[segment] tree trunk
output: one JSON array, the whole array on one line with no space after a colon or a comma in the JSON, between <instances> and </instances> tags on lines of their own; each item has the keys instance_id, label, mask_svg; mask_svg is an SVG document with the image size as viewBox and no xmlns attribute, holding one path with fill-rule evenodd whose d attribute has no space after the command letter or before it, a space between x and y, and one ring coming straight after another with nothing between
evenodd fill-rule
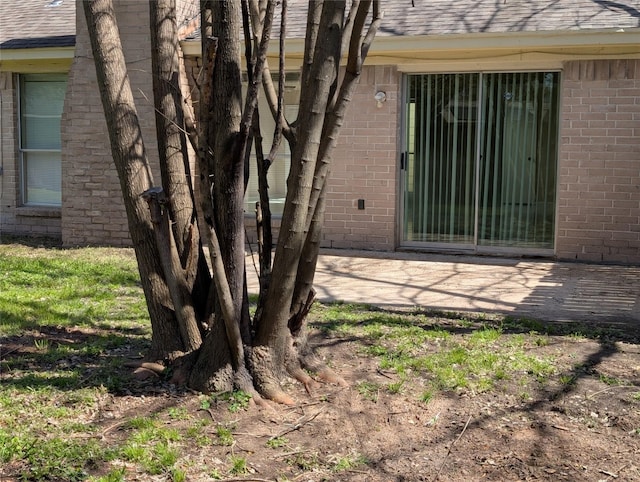
<instances>
[{"instance_id":1,"label":"tree trunk","mask_svg":"<svg viewBox=\"0 0 640 482\"><path fill-rule=\"evenodd\" d=\"M302 84L298 136L292 153L291 170L287 184L287 194L274 261L271 281L262 317L257 327L254 351L262 356L254 361L255 366L264 365L261 378L257 378L258 390L269 398L282 398L281 390L278 383L292 354L291 336L287 325L295 287L298 265L307 234L309 202L325 114L332 85L336 82L340 56L341 34L345 5L344 1L328 1L323 3L319 29L327 34L316 46L312 63L303 65L303 78L315 80Z\"/></svg>"},{"instance_id":2,"label":"tree trunk","mask_svg":"<svg viewBox=\"0 0 640 482\"><path fill-rule=\"evenodd\" d=\"M211 179L203 180L205 189L213 183L209 240L218 301L224 304L217 310L225 327L226 337L214 339L211 334L206 339L190 378L190 385L197 389L230 389L234 386L216 386L221 381L229 383L229 376L219 376L219 370L227 371L229 363L238 378L235 384L252 385L246 374L242 332L249 334L249 317L242 314L244 291L244 156L239 152L240 134L240 124L242 116L242 90L240 56L241 39L239 35L242 27L240 1L222 0L206 3L212 14L211 35L218 40L211 80L209 99L202 99L207 102L206 137L207 141L208 163L205 169ZM229 353L230 360L220 357L220 353Z\"/></svg>"},{"instance_id":3,"label":"tree trunk","mask_svg":"<svg viewBox=\"0 0 640 482\"><path fill-rule=\"evenodd\" d=\"M194 195L185 125L185 106L180 83L181 65L175 0L151 0L149 4L151 40L154 47L151 54L156 127L161 176L163 189L168 201L167 207L172 224L173 236L189 291L193 290L193 296L189 295L184 301L194 308L200 323L206 319L206 301L210 283L210 276L202 248L196 216Z\"/></svg>"},{"instance_id":4,"label":"tree trunk","mask_svg":"<svg viewBox=\"0 0 640 482\"><path fill-rule=\"evenodd\" d=\"M186 112L179 85L180 63L174 0L152 0L150 6L153 50L152 59L157 130L163 188L153 188L110 0L94 0L84 3L114 158L121 182L132 237L153 326L153 352L155 357L175 359L183 351L190 353L176 362L176 381L186 381L192 388L206 392L244 389L259 399L260 395L279 402L294 403L280 388L281 377L288 372L309 390L314 381L303 369L312 370L324 381L343 382L314 357L306 342L306 317L314 299L313 282L320 241L330 158L362 63L379 22L378 1L354 0L345 22L346 0L310 0L298 120L290 125L282 114L283 84L276 93L270 78L263 82L277 126L272 150L266 159L257 145L262 221L271 224L266 174L282 132L291 146L292 157L284 212L273 264L268 252L262 252L259 308L251 326L246 291L244 224L245 165L252 127L259 138L257 96L263 70L267 73L266 54L276 0L200 0L203 49L203 76L201 80L200 113L197 125ZM214 280L208 289L196 280L194 265L202 266L201 235L209 247ZM185 125L189 127L189 138L198 151L199 180L194 194L186 147ZM255 43L256 49L246 48L249 83L244 103L242 97L241 46L243 25L246 43ZM207 307L198 316L192 307L199 286L207 292ZM341 52L348 45L350 50L344 82L337 83ZM362 35L371 2L375 16L363 41ZM269 251L269 226L264 227L263 247ZM285 32L286 2L282 2L281 32ZM284 81L284 52L280 52L280 82ZM207 321L200 344L198 324L206 316Z\"/></svg>"},{"instance_id":5,"label":"tree trunk","mask_svg":"<svg viewBox=\"0 0 640 482\"><path fill-rule=\"evenodd\" d=\"M84 10L96 68L97 79L106 120L114 163L119 176L128 222L129 230L135 251L142 284L152 325L152 343L147 358L156 361L175 357L177 352L183 352L184 348L168 292L154 239L152 222L148 207L141 195L152 186L152 178L148 163L136 110L131 90L115 15L111 0L92 0L83 2Z\"/></svg>"}]
</instances>

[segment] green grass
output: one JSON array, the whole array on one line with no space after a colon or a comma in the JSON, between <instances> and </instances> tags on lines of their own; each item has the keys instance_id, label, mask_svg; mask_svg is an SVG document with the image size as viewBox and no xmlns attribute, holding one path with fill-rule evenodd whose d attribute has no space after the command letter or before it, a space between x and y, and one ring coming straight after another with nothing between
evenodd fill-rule
<instances>
[{"instance_id":1,"label":"green grass","mask_svg":"<svg viewBox=\"0 0 640 482\"><path fill-rule=\"evenodd\" d=\"M14 335L28 330L41 329L46 326L63 327L123 328L127 326L139 329L141 322L147 318L146 307L141 291L136 263L131 256L96 256L97 250L88 248L79 250L32 249L16 245L0 245L0 336Z\"/></svg>"},{"instance_id":2,"label":"green grass","mask_svg":"<svg viewBox=\"0 0 640 482\"><path fill-rule=\"evenodd\" d=\"M333 465L332 470L334 472L341 472L349 470L353 470L366 464L367 462L366 458L359 454L349 454L349 455L337 458L337 459Z\"/></svg>"},{"instance_id":3,"label":"green grass","mask_svg":"<svg viewBox=\"0 0 640 482\"><path fill-rule=\"evenodd\" d=\"M232 455L229 459L230 459L231 466L228 472L233 475L243 475L248 473L249 471L246 458L244 457Z\"/></svg>"},{"instance_id":4,"label":"green grass","mask_svg":"<svg viewBox=\"0 0 640 482\"><path fill-rule=\"evenodd\" d=\"M118 482L135 477L177 481L240 477L252 471L246 458L234 454L234 448L243 447L241 436L235 432L238 421L250 407L251 396L241 391L210 395L175 400L143 411L123 410L118 419L105 418L104 407L120 397L142 397L131 391L133 384L122 360L146 352L151 333L135 261L130 250L91 248L70 250L34 248L0 244L0 366L0 478L4 467L10 467L10 476L19 480L38 481L48 480ZM586 373L576 360L560 369L554 346L558 329L534 320L517 320L421 311L391 312L364 305L338 303L313 307L310 322L321 334L353 345L353 352L376 361L381 373L354 383L352 390L364 401L384 406L390 396L428 405L445 395L488 393L500 396L509 388L523 401L529 401L553 384L569 389ZM282 436L264 440L264 450L294 451L281 458L293 471L325 471L331 481L344 471L366 469L367 459L353 452L320 455L313 449L298 452L295 444ZM598 372L588 373L605 390L629 382ZM208 450L218 466L193 468L190 456ZM595 338L601 335L573 327L563 335L573 343L584 343L584 337ZM627 402L638 407L640 395L637 389L625 395ZM20 348L12 353L5 352L5 340Z\"/></svg>"},{"instance_id":5,"label":"green grass","mask_svg":"<svg viewBox=\"0 0 640 482\"><path fill-rule=\"evenodd\" d=\"M225 446L232 446L235 441L231 429L225 426L219 425L216 429L216 433L219 444Z\"/></svg>"},{"instance_id":6,"label":"green grass","mask_svg":"<svg viewBox=\"0 0 640 482\"><path fill-rule=\"evenodd\" d=\"M474 320L463 316L457 319L451 313L431 314L416 312L404 314L390 314L377 310L371 311L366 306L338 304L318 308L316 312L320 321L317 326L332 336L347 336L362 340L361 354L378 358L380 370L396 372L398 379L387 384L387 392L397 394L407 385L407 381L418 376L425 379L426 388L415 396L426 404L440 392L453 391L469 391L475 393L490 391L516 377L526 376L530 382L543 385L549 382L557 373L553 356L539 356L531 352L530 346L547 346L549 337L528 329L532 326L541 327L528 319L520 329L528 330L528 334L506 332L505 327L512 331L516 321L512 320L506 326L499 320L493 323L483 316ZM357 383L356 389L366 399L376 401L381 388L367 380ZM434 321L433 315L445 317L449 329L439 327ZM456 335L457 331L465 335Z\"/></svg>"}]
</instances>

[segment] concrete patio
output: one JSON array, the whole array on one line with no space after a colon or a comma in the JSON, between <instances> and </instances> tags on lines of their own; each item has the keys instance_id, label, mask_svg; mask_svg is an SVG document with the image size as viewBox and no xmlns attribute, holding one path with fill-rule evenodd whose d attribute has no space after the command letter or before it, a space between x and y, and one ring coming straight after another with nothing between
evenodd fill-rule
<instances>
[{"instance_id":1,"label":"concrete patio","mask_svg":"<svg viewBox=\"0 0 640 482\"><path fill-rule=\"evenodd\" d=\"M389 308L407 308L411 307L447 311L499 313L548 321L605 321L609 323L635 324L640 321L640 266L630 266L559 262L548 260L497 258L415 253L380 253L360 251L325 250L319 258L315 285L319 300L369 304ZM247 259L250 292L257 292L257 283L251 260Z\"/></svg>"}]
</instances>

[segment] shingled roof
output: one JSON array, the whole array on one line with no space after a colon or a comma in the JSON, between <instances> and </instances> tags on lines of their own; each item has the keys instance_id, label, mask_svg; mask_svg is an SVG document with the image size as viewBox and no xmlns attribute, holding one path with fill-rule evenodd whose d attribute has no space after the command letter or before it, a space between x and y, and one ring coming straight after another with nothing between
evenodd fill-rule
<instances>
[{"instance_id":1,"label":"shingled roof","mask_svg":"<svg viewBox=\"0 0 640 482\"><path fill-rule=\"evenodd\" d=\"M67 47L75 45L76 27L75 17L76 11L76 0L0 0L0 49L15 49L49 47ZM180 26L182 33L188 33L194 29L194 23L198 22L199 4L198 0L176 0L178 16L181 20ZM119 3L138 2L145 0L119 0ZM149 22L146 18L142 20Z\"/></svg>"},{"instance_id":2,"label":"shingled roof","mask_svg":"<svg viewBox=\"0 0 640 482\"><path fill-rule=\"evenodd\" d=\"M43 47L66 47L75 45L75 0L0 0L0 49L38 48Z\"/></svg>"},{"instance_id":3,"label":"shingled roof","mask_svg":"<svg viewBox=\"0 0 640 482\"><path fill-rule=\"evenodd\" d=\"M522 33L538 31L565 31L614 30L640 28L640 4L634 0L402 0L385 0L381 2L384 18L379 32L379 36L406 36L497 33ZM75 0L0 0L0 49L73 46L75 41ZM305 34L306 13L308 0L289 0L287 38L303 38ZM197 0L179 0L180 7L186 10L184 4L197 4Z\"/></svg>"},{"instance_id":4,"label":"shingled roof","mask_svg":"<svg viewBox=\"0 0 640 482\"><path fill-rule=\"evenodd\" d=\"M443 0L382 0L381 5L384 16L379 32L379 36L404 36L495 33L519 33L539 31L565 31L640 28L640 3L636 0ZM305 19L307 0L289 0L287 36L297 38L304 36Z\"/></svg>"},{"instance_id":5,"label":"shingled roof","mask_svg":"<svg viewBox=\"0 0 640 482\"><path fill-rule=\"evenodd\" d=\"M477 0L470 1L430 0L397 1L385 2L385 19L381 27L381 35L432 35L486 33L508 33L542 31L559 31L613 29L640 27L640 5L637 1L579 0Z\"/></svg>"}]
</instances>

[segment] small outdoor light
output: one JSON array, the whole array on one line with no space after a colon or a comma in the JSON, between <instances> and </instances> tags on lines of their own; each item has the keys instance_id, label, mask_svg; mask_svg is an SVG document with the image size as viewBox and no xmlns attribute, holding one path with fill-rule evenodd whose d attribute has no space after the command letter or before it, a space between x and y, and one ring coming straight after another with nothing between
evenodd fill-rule
<instances>
[{"instance_id":1,"label":"small outdoor light","mask_svg":"<svg viewBox=\"0 0 640 482\"><path fill-rule=\"evenodd\" d=\"M375 101L376 99L377 107L381 108L384 101L385 103L386 99L386 92L382 91L378 91L374 96Z\"/></svg>"}]
</instances>

